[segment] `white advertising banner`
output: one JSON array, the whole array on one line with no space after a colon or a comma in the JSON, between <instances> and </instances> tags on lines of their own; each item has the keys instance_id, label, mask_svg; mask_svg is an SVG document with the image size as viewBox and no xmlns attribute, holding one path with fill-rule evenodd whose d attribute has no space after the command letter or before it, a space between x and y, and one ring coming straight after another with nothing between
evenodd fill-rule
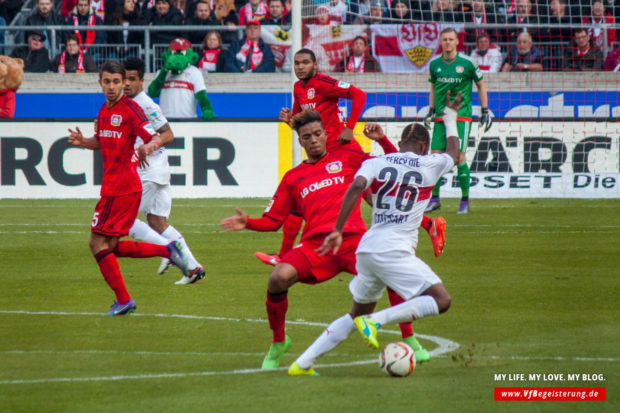
<instances>
[{"instance_id":1,"label":"white advertising banner","mask_svg":"<svg viewBox=\"0 0 620 413\"><path fill-rule=\"evenodd\" d=\"M477 123L473 123L467 156L472 180L470 194L472 198L620 198L620 124L612 122L563 122L538 121L534 122L495 122L487 133L482 134ZM290 136L282 133L289 129L277 123L232 122L228 123L172 122L172 128L177 139L168 148L173 197L180 198L245 197L272 197L282 173L290 166ZM1 122L0 127L0 198L98 198L101 179L101 160L98 153L69 146L66 140L68 128L79 126L86 136L93 135L92 123L60 122ZM455 173L444 176L441 197L460 197L461 193ZM396 143L407 122L391 122L382 124L391 140ZM377 153L382 153L378 145L362 141L362 146ZM355 131L361 131L364 124L358 123Z\"/></svg>"},{"instance_id":2,"label":"white advertising banner","mask_svg":"<svg viewBox=\"0 0 620 413\"><path fill-rule=\"evenodd\" d=\"M537 121L533 122L495 122L490 130L483 134L477 122L473 123L467 151L467 159L471 172L470 197L475 198L620 198L620 124L613 122L565 122ZM461 197L461 191L454 170L442 178L441 197ZM399 140L402 130L408 124L404 122L387 123L386 134L395 143ZM373 152L382 152L373 142Z\"/></svg>"},{"instance_id":3,"label":"white advertising banner","mask_svg":"<svg viewBox=\"0 0 620 413\"><path fill-rule=\"evenodd\" d=\"M167 149L170 166L173 197L186 198L231 197L269 197L274 193L278 183L279 152L277 123L262 123L172 122L172 126L176 139ZM0 127L0 198L99 198L101 175L101 159L98 152L74 147L67 144L68 128L80 127L85 136L93 136L93 123L59 122L1 122Z\"/></svg>"}]
</instances>

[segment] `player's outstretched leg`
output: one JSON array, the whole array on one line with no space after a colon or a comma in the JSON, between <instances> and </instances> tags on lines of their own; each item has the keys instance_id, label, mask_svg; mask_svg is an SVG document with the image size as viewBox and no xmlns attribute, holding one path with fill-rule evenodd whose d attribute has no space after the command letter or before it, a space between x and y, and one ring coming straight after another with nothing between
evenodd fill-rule
<instances>
[{"instance_id":1,"label":"player's outstretched leg","mask_svg":"<svg viewBox=\"0 0 620 413\"><path fill-rule=\"evenodd\" d=\"M303 224L303 219L301 216L291 213L285 220L283 226L283 234L282 241L279 253L266 253L258 251L255 252L255 256L263 263L274 266L279 263L281 258L293 248L297 236Z\"/></svg>"},{"instance_id":2,"label":"player's outstretched leg","mask_svg":"<svg viewBox=\"0 0 620 413\"><path fill-rule=\"evenodd\" d=\"M337 346L348 337L350 333L354 331L356 327L350 314L345 314L331 323L321 334L295 361L289 369L289 375L310 375L313 371L312 366L317 358L327 353Z\"/></svg>"},{"instance_id":3,"label":"player's outstretched leg","mask_svg":"<svg viewBox=\"0 0 620 413\"><path fill-rule=\"evenodd\" d=\"M438 217L430 219L430 228L429 233L433 245L434 255L438 257L442 254L445 244L445 236L446 222L443 217Z\"/></svg>"},{"instance_id":4,"label":"player's outstretched leg","mask_svg":"<svg viewBox=\"0 0 620 413\"><path fill-rule=\"evenodd\" d=\"M170 254L169 258L172 263L178 267L179 267L184 276L188 274L187 260L182 251L179 243L175 241L171 241L167 246L167 248Z\"/></svg>"},{"instance_id":5,"label":"player's outstretched leg","mask_svg":"<svg viewBox=\"0 0 620 413\"><path fill-rule=\"evenodd\" d=\"M255 256L262 262L268 265L272 265L273 266L277 265L280 261L281 257L279 253L263 253L265 252L255 251Z\"/></svg>"},{"instance_id":6,"label":"player's outstretched leg","mask_svg":"<svg viewBox=\"0 0 620 413\"><path fill-rule=\"evenodd\" d=\"M143 221L136 219L128 234L134 238L150 243L161 245L167 245L170 241L165 238ZM158 275L163 275L172 265L167 257L162 257L160 265L157 271Z\"/></svg>"},{"instance_id":7,"label":"player's outstretched leg","mask_svg":"<svg viewBox=\"0 0 620 413\"><path fill-rule=\"evenodd\" d=\"M203 266L196 260L188 246L182 234L171 225L168 224L168 227L162 232L162 236L171 241L177 241L182 252L187 261L187 266L188 270L181 279L174 283L177 285L183 285L192 284L204 278L205 276L205 271Z\"/></svg>"},{"instance_id":8,"label":"player's outstretched leg","mask_svg":"<svg viewBox=\"0 0 620 413\"><path fill-rule=\"evenodd\" d=\"M441 217L433 218L432 219L425 215L423 215L422 220L420 226L425 229L431 238L432 243L435 256L439 257L443 251L445 244L445 230L446 224L445 219Z\"/></svg>"},{"instance_id":9,"label":"player's outstretched leg","mask_svg":"<svg viewBox=\"0 0 620 413\"><path fill-rule=\"evenodd\" d=\"M266 308L269 322L269 326L272 331L273 335L272 341L268 352L262 363L262 369L273 369L279 367L281 358L291 345L291 339L285 333L285 324L286 314L288 307L288 301L287 296L288 290L275 293L267 291Z\"/></svg>"},{"instance_id":10,"label":"player's outstretched leg","mask_svg":"<svg viewBox=\"0 0 620 413\"><path fill-rule=\"evenodd\" d=\"M288 371L288 375L291 376L317 376L320 374L311 367L306 369L302 369L298 364L297 362L293 362L289 368Z\"/></svg>"},{"instance_id":11,"label":"player's outstretched leg","mask_svg":"<svg viewBox=\"0 0 620 413\"><path fill-rule=\"evenodd\" d=\"M377 336L377 328L380 326L372 320L366 316L362 315L355 318L354 321L355 325L369 347L374 349L378 349L379 347Z\"/></svg>"}]
</instances>

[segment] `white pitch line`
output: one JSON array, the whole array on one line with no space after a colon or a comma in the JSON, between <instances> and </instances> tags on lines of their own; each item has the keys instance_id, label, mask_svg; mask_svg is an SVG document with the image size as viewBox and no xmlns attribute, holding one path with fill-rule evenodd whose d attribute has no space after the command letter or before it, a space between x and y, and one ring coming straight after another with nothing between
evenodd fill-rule
<instances>
[{"instance_id":1,"label":"white pitch line","mask_svg":"<svg viewBox=\"0 0 620 413\"><path fill-rule=\"evenodd\" d=\"M14 380L0 380L0 385L13 384L33 384L63 382L113 381L167 378L220 375L265 373L271 370L255 369L241 369L243 370L172 373L150 374L140 375L62 378L49 378ZM267 323L266 319L247 319L224 317L172 314L138 314L130 314L131 317L148 317L194 319L235 322L244 322ZM430 351L431 355L436 356L450 352L459 348L459 343L440 337L418 334L420 338L435 342L439 346ZM0 314L70 316L95 316L100 317L101 313L75 312L8 310L0 310ZM377 358L366 360L343 363L317 364L317 368L339 367L377 363ZM328 323L311 322L303 320L289 320L288 324L323 327L327 327ZM382 330L382 332L400 335L400 331L388 330ZM286 366L275 370L287 370Z\"/></svg>"}]
</instances>

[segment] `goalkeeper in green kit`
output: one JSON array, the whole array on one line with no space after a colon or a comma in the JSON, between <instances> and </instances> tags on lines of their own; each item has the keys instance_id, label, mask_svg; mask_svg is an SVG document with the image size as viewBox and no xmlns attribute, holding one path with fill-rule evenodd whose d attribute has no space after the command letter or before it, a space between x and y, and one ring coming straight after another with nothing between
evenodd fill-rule
<instances>
[{"instance_id":1,"label":"goalkeeper in green kit","mask_svg":"<svg viewBox=\"0 0 620 413\"><path fill-rule=\"evenodd\" d=\"M457 174L462 196L458 211L459 215L469 212L470 171L466 159L466 154L472 119L472 81L476 83L481 110L480 123L486 133L492 125L492 117L488 110L488 100L482 74L477 65L473 60L457 51L458 39L456 31L451 28L445 28L440 34L440 43L442 47L442 54L431 61L429 66L430 72L429 83L430 81L429 111L424 120L425 126L430 130L433 119L435 120L431 144L431 153L445 152L447 139L441 115L445 105L447 92L451 91L450 95L455 97L458 92L462 93L464 105L457 113L457 126L460 143L460 154L457 166ZM435 186L432 192L432 197L425 211L427 213L440 209L440 179Z\"/></svg>"}]
</instances>

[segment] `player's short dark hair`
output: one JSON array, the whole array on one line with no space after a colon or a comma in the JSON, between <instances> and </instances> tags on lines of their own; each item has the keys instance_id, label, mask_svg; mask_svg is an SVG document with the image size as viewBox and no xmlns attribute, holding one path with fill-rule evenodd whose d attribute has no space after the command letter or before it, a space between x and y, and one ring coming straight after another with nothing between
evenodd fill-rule
<instances>
[{"instance_id":1,"label":"player's short dark hair","mask_svg":"<svg viewBox=\"0 0 620 413\"><path fill-rule=\"evenodd\" d=\"M270 4L270 3L275 1L280 2L283 7L285 7L284 2L284 0L268 0L268 2L266 3Z\"/></svg>"},{"instance_id":2,"label":"player's short dark hair","mask_svg":"<svg viewBox=\"0 0 620 413\"><path fill-rule=\"evenodd\" d=\"M453 28L452 27L448 27L444 29L440 32L440 38L443 34L451 32L458 36L458 35L457 31Z\"/></svg>"},{"instance_id":3,"label":"player's short dark hair","mask_svg":"<svg viewBox=\"0 0 620 413\"><path fill-rule=\"evenodd\" d=\"M107 60L102 64L99 74L99 78L101 78L103 73L105 72L113 74L121 74L123 79L125 79L126 75L125 69L122 64L118 61L114 60Z\"/></svg>"},{"instance_id":4,"label":"player's short dark hair","mask_svg":"<svg viewBox=\"0 0 620 413\"><path fill-rule=\"evenodd\" d=\"M137 57L127 57L123 62L123 66L126 71L137 71L138 73L139 79L143 79L145 71L145 63L141 58Z\"/></svg>"},{"instance_id":5,"label":"player's short dark hair","mask_svg":"<svg viewBox=\"0 0 620 413\"><path fill-rule=\"evenodd\" d=\"M306 54L310 55L312 62L316 62L316 57L315 53L311 50L307 48L303 48L301 49L295 53L295 56L299 54Z\"/></svg>"},{"instance_id":6,"label":"player's short dark hair","mask_svg":"<svg viewBox=\"0 0 620 413\"><path fill-rule=\"evenodd\" d=\"M413 123L406 126L402 132L401 137L401 144L408 142L414 143L419 141L420 142L428 143L430 140L430 136L428 130L421 124L417 123Z\"/></svg>"},{"instance_id":7,"label":"player's short dark hair","mask_svg":"<svg viewBox=\"0 0 620 413\"><path fill-rule=\"evenodd\" d=\"M322 121L321 116L319 112L313 109L307 109L295 115L292 119L290 123L291 128L295 130L295 131L299 133L299 129L304 126L310 123L315 122L320 122L322 126Z\"/></svg>"}]
</instances>

